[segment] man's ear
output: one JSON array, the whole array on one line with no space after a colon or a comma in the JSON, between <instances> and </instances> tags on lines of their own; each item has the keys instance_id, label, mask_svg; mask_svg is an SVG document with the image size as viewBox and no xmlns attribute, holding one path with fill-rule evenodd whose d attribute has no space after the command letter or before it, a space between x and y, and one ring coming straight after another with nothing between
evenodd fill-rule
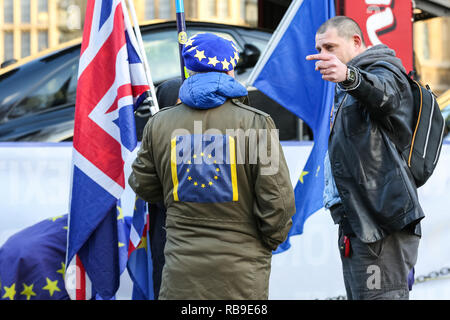
<instances>
[{"instance_id":1,"label":"man's ear","mask_svg":"<svg viewBox=\"0 0 450 320\"><path fill-rule=\"evenodd\" d=\"M357 34L354 34L353 37L353 41L355 48L359 50L360 49L365 46L364 45L364 44L361 37Z\"/></svg>"},{"instance_id":2,"label":"man's ear","mask_svg":"<svg viewBox=\"0 0 450 320\"><path fill-rule=\"evenodd\" d=\"M232 77L235 78L235 76L234 69L231 70L226 72L226 74L227 74Z\"/></svg>"}]
</instances>

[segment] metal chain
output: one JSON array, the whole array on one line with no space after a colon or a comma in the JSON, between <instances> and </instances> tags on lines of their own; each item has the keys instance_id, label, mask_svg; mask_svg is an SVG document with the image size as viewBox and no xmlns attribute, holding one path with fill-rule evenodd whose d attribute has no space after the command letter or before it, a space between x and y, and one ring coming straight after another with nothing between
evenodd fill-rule
<instances>
[{"instance_id":1,"label":"metal chain","mask_svg":"<svg viewBox=\"0 0 450 320\"><path fill-rule=\"evenodd\" d=\"M450 275L450 267L447 267L443 268L439 271L435 271L431 272L427 275L415 277L415 283L417 283L417 284L432 280L436 280L443 277L448 276Z\"/></svg>"},{"instance_id":2,"label":"metal chain","mask_svg":"<svg viewBox=\"0 0 450 320\"><path fill-rule=\"evenodd\" d=\"M329 298L324 299L326 300L347 300L347 297L344 295L341 295L333 297ZM318 300L320 299L315 299Z\"/></svg>"},{"instance_id":3,"label":"metal chain","mask_svg":"<svg viewBox=\"0 0 450 320\"><path fill-rule=\"evenodd\" d=\"M433 280L439 280L442 278L446 278L444 279L450 278L450 267L444 267L438 271L434 271L429 273L428 275L424 275L416 277L415 280L414 284L418 284ZM327 298L324 300L347 300L347 296L343 295ZM315 299L318 300L320 299Z\"/></svg>"}]
</instances>

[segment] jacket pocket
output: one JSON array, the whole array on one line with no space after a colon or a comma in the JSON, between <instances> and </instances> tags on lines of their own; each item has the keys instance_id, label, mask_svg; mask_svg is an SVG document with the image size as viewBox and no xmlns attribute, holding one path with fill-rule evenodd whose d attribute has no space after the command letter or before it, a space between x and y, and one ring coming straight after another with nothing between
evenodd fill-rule
<instances>
[{"instance_id":1,"label":"jacket pocket","mask_svg":"<svg viewBox=\"0 0 450 320\"><path fill-rule=\"evenodd\" d=\"M391 175L387 177L384 184L375 189L371 189L370 186L362 185L362 187L367 196L367 204L373 214L373 217L383 226L389 229L391 222L398 219L413 208L413 202L405 183L404 179L399 171L400 170L395 170Z\"/></svg>"},{"instance_id":2,"label":"jacket pocket","mask_svg":"<svg viewBox=\"0 0 450 320\"><path fill-rule=\"evenodd\" d=\"M366 243L369 254L375 258L379 258L381 255L384 247L385 239L385 238L382 239L372 243Z\"/></svg>"}]
</instances>

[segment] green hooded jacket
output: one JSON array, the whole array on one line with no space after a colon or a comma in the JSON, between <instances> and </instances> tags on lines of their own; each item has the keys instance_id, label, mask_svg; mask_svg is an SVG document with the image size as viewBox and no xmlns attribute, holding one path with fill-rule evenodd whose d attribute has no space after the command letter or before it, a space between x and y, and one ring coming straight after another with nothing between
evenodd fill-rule
<instances>
[{"instance_id":1,"label":"green hooded jacket","mask_svg":"<svg viewBox=\"0 0 450 320\"><path fill-rule=\"evenodd\" d=\"M144 130L142 143L129 178L129 184L139 197L153 204L163 200L167 209L165 259L159 299L267 299L272 253L286 238L291 226L295 208L294 194L286 162L277 135L269 135L276 129L273 121L269 115L243 104L237 99L228 100L220 106L208 109L196 109L183 104L161 110L149 120ZM223 139L227 163L220 165L214 160L222 150L217 147L212 153L206 151L204 139L199 139L202 150L197 149L191 141L184 145L192 154L180 161L180 137L195 137L200 129L202 137L216 136L216 141ZM235 135L231 134L230 128L234 130Z\"/></svg>"}]
</instances>

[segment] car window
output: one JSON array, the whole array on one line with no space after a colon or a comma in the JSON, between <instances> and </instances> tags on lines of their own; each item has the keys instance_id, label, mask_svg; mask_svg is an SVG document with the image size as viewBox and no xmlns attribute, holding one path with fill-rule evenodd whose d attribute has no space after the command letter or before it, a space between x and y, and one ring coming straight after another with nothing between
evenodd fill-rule
<instances>
[{"instance_id":1,"label":"car window","mask_svg":"<svg viewBox=\"0 0 450 320\"><path fill-rule=\"evenodd\" d=\"M268 43L268 40L254 37L246 35L241 35L246 43L249 44L255 45L260 51L262 53L265 49Z\"/></svg>"},{"instance_id":2,"label":"car window","mask_svg":"<svg viewBox=\"0 0 450 320\"><path fill-rule=\"evenodd\" d=\"M142 35L145 50L150 68L152 79L154 83L158 83L168 79L176 77L180 75L179 58L177 39L177 35L176 31L170 30L165 31L150 33ZM170 63L166 62L170 61Z\"/></svg>"},{"instance_id":3,"label":"car window","mask_svg":"<svg viewBox=\"0 0 450 320\"><path fill-rule=\"evenodd\" d=\"M42 82L42 86L31 92L12 110L8 116L9 119L11 119L38 112L51 108L75 101L76 91L78 60L74 60L70 65L62 67L61 69L54 74L50 76L48 80Z\"/></svg>"},{"instance_id":4,"label":"car window","mask_svg":"<svg viewBox=\"0 0 450 320\"><path fill-rule=\"evenodd\" d=\"M144 48L147 56L153 82L157 84L166 80L180 76L179 53L177 34L176 30L166 30L157 32L142 34L144 44ZM242 50L242 48L236 40L231 34L225 32L207 31L193 28L188 30L188 38L198 33L210 32L232 41L237 45L238 49Z\"/></svg>"}]
</instances>

